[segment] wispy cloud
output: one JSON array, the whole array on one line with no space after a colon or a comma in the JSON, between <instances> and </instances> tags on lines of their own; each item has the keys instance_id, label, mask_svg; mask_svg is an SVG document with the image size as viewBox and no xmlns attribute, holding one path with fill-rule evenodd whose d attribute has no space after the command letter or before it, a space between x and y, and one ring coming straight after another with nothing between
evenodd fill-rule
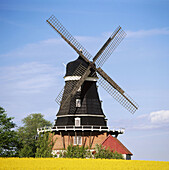
<instances>
[{"instance_id":1,"label":"wispy cloud","mask_svg":"<svg viewBox=\"0 0 169 170\"><path fill-rule=\"evenodd\" d=\"M0 54L0 57L17 57L36 58L34 59L41 58L58 56L64 56L64 58L65 58L71 55L74 55L74 50L71 49L62 39L58 38L56 39L50 39L41 41L36 43L26 44L26 45L22 47L9 52L5 54ZM88 46L90 51L90 49L95 49L96 52L96 44L98 44L98 39L100 38L90 37L74 37L83 44ZM56 60L60 59L56 57ZM93 48L90 47L93 46Z\"/></svg>"},{"instance_id":2,"label":"wispy cloud","mask_svg":"<svg viewBox=\"0 0 169 170\"><path fill-rule=\"evenodd\" d=\"M63 87L63 78L64 72L63 74L64 67L59 68L54 65L50 64L45 64L38 62L30 62L22 64L13 66L0 67L0 100L1 106L7 109L9 115L15 117L15 121L20 125L21 123L21 119L25 117L31 113L37 113L41 112L50 120L54 120L56 112L57 105L54 101L58 93Z\"/></svg>"},{"instance_id":3,"label":"wispy cloud","mask_svg":"<svg viewBox=\"0 0 169 170\"><path fill-rule=\"evenodd\" d=\"M57 51L61 51L63 43L64 42L60 40L62 39L50 39L46 40L34 43L27 44L22 47L19 48L9 52L5 54L1 54L0 57L26 57L31 58L44 57L56 54ZM56 50L59 49L61 50Z\"/></svg>"},{"instance_id":4,"label":"wispy cloud","mask_svg":"<svg viewBox=\"0 0 169 170\"><path fill-rule=\"evenodd\" d=\"M59 56L64 56L65 58L71 55L74 55L74 50L71 49L68 44L66 44L62 38L54 38L50 39L44 40L34 43L27 44L22 47L19 48L4 54L0 54L0 57L20 57L35 58L35 59L48 57ZM112 33L108 32L101 34L103 35L99 37L85 36L75 36L76 39L93 55L99 50L98 47L101 48L101 47L107 39ZM129 31L131 30L127 31L126 30L127 36L126 38L143 38L149 36L165 35L169 35L169 28L157 28L153 29L147 30Z\"/></svg>"},{"instance_id":5,"label":"wispy cloud","mask_svg":"<svg viewBox=\"0 0 169 170\"><path fill-rule=\"evenodd\" d=\"M54 39L49 39L41 41L34 43L27 44L22 47L19 48L4 54L0 54L0 57L17 57L36 58L34 59L41 58L58 56L64 56L65 58L69 56L74 54L74 49L73 51L70 47L63 39L59 38L52 38ZM98 46L102 44L102 38L104 37L97 37L79 36L75 36L76 39L90 52L90 51L95 52L97 51ZM56 60L58 59L57 57Z\"/></svg>"},{"instance_id":6,"label":"wispy cloud","mask_svg":"<svg viewBox=\"0 0 169 170\"><path fill-rule=\"evenodd\" d=\"M132 31L128 30L130 31L126 31L128 39L129 38L141 38L149 36L165 35L169 35L169 28L154 28L156 29L144 30Z\"/></svg>"},{"instance_id":7,"label":"wispy cloud","mask_svg":"<svg viewBox=\"0 0 169 170\"><path fill-rule=\"evenodd\" d=\"M1 94L5 92L6 93L10 91L11 92L16 94L17 93L38 93L45 89L45 88L49 88L54 85L55 82L56 84L56 77L59 75L63 75L63 72L62 72L56 68L51 65L43 64L35 62L30 62L32 63L27 63L15 66L5 67L1 67L0 70L0 81L2 82L1 87L2 92Z\"/></svg>"}]
</instances>

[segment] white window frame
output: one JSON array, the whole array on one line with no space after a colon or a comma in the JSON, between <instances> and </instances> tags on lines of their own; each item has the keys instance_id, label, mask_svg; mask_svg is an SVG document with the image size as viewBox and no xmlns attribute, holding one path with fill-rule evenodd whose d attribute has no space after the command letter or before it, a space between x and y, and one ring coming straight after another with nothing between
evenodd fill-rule
<instances>
[{"instance_id":1,"label":"white window frame","mask_svg":"<svg viewBox=\"0 0 169 170\"><path fill-rule=\"evenodd\" d=\"M76 107L81 107L81 99L76 99Z\"/></svg>"},{"instance_id":2,"label":"white window frame","mask_svg":"<svg viewBox=\"0 0 169 170\"><path fill-rule=\"evenodd\" d=\"M74 136L74 145L82 145L82 137L80 136Z\"/></svg>"},{"instance_id":3,"label":"white window frame","mask_svg":"<svg viewBox=\"0 0 169 170\"><path fill-rule=\"evenodd\" d=\"M81 126L81 118L77 117L75 119L75 126Z\"/></svg>"}]
</instances>

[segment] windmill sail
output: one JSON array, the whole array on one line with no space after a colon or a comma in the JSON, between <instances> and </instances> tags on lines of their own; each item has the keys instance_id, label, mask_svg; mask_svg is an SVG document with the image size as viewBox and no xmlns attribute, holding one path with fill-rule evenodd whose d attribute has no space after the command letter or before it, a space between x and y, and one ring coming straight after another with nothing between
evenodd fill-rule
<instances>
[{"instance_id":1,"label":"windmill sail","mask_svg":"<svg viewBox=\"0 0 169 170\"><path fill-rule=\"evenodd\" d=\"M138 109L138 105L130 96L125 93L125 91L120 88L102 69L99 68L98 71L99 74L98 75L99 79L98 82L110 95L124 107L130 112L133 113Z\"/></svg>"},{"instance_id":2,"label":"windmill sail","mask_svg":"<svg viewBox=\"0 0 169 170\"><path fill-rule=\"evenodd\" d=\"M121 42L124 38L125 38L126 34L122 29L120 26L118 27L117 27L115 31L112 34L108 40L111 41L106 47L104 50L97 59L96 62L95 61L97 67L101 67L105 62L111 55L116 48Z\"/></svg>"},{"instance_id":3,"label":"windmill sail","mask_svg":"<svg viewBox=\"0 0 169 170\"><path fill-rule=\"evenodd\" d=\"M87 63L89 59L92 58L92 55L77 41L66 29L58 20L53 14L47 21L50 26L54 28L54 30L58 32L63 39L74 49L77 53L83 57L86 62L86 57L88 60L87 59ZM84 53L82 54L81 55L81 50Z\"/></svg>"}]
</instances>

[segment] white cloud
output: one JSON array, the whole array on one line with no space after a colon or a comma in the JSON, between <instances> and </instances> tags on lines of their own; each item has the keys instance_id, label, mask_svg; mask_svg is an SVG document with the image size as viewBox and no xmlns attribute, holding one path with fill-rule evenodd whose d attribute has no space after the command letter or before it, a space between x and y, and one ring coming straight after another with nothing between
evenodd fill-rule
<instances>
[{"instance_id":1,"label":"white cloud","mask_svg":"<svg viewBox=\"0 0 169 170\"><path fill-rule=\"evenodd\" d=\"M118 121L114 121L110 123L117 127L121 127L122 122L123 122L123 124L122 126L126 128L126 129L135 130L146 130L163 129L168 130L169 128L169 110L160 110L162 111L157 111L146 114L143 114L131 119L122 119Z\"/></svg>"},{"instance_id":2,"label":"white cloud","mask_svg":"<svg viewBox=\"0 0 169 170\"><path fill-rule=\"evenodd\" d=\"M162 111L151 112L149 116L151 123L155 124L168 123L169 123L169 110L160 110Z\"/></svg>"},{"instance_id":3,"label":"white cloud","mask_svg":"<svg viewBox=\"0 0 169 170\"><path fill-rule=\"evenodd\" d=\"M169 28L163 28L157 29L159 28L155 29L145 30L131 31L126 31L128 39L129 38L140 38L149 36L164 35L169 35Z\"/></svg>"},{"instance_id":4,"label":"white cloud","mask_svg":"<svg viewBox=\"0 0 169 170\"><path fill-rule=\"evenodd\" d=\"M152 129L164 128L169 127L168 125L169 121L169 110L160 110L162 111L158 111L152 112L148 114L141 115L136 118L132 128L137 129L143 130Z\"/></svg>"}]
</instances>

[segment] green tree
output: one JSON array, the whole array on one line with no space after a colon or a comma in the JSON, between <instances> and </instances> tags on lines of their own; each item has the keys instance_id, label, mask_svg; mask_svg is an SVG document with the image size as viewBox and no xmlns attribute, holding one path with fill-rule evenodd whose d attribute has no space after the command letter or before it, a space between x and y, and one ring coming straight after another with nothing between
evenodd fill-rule
<instances>
[{"instance_id":1,"label":"green tree","mask_svg":"<svg viewBox=\"0 0 169 170\"><path fill-rule=\"evenodd\" d=\"M45 117L40 113L29 114L26 118L25 117L22 121L24 125L23 126L18 128L18 133L19 139L21 146L21 148L19 152L19 156L22 157L35 157L36 150L37 146L36 147L37 138L36 140L37 132L37 128L48 126L52 126L52 124L51 122L46 120L42 117Z\"/></svg>"},{"instance_id":2,"label":"green tree","mask_svg":"<svg viewBox=\"0 0 169 170\"><path fill-rule=\"evenodd\" d=\"M17 133L12 129L16 127L15 123L13 123L12 119L15 119L12 117L7 117L7 115L2 107L0 107L0 157L12 157L17 156L18 140Z\"/></svg>"},{"instance_id":3,"label":"green tree","mask_svg":"<svg viewBox=\"0 0 169 170\"><path fill-rule=\"evenodd\" d=\"M36 147L37 147L35 155L35 157L53 157L52 153L52 149L56 140L53 140L53 138L54 134L50 133L43 133L45 134L40 134L36 143Z\"/></svg>"}]
</instances>

